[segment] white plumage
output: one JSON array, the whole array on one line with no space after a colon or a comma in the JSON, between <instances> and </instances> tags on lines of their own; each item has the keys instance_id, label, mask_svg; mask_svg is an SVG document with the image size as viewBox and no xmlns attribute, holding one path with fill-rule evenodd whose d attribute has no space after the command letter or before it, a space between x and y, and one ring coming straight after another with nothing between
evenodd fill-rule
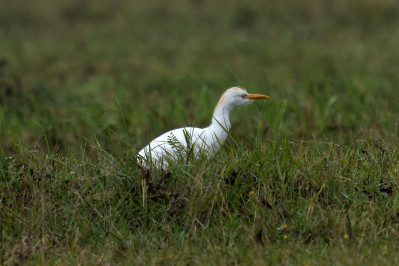
<instances>
[{"instance_id":1,"label":"white plumage","mask_svg":"<svg viewBox=\"0 0 399 266\"><path fill-rule=\"evenodd\" d=\"M139 152L138 159L140 164L146 167L153 166L166 169L172 161L176 162L192 153L196 155L203 153L209 157L219 150L226 139L231 126L229 116L231 111L236 108L246 105L256 100L269 98L269 96L258 94L248 94L244 89L237 87L232 87L224 92L215 108L212 118L212 122L210 126L203 128L185 127L172 130L163 134L152 141Z\"/></svg>"}]
</instances>

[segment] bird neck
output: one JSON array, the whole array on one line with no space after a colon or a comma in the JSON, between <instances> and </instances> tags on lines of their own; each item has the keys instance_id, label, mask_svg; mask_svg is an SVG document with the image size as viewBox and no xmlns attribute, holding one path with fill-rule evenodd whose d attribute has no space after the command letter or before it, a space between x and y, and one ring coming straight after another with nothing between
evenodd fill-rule
<instances>
[{"instance_id":1,"label":"bird neck","mask_svg":"<svg viewBox=\"0 0 399 266\"><path fill-rule=\"evenodd\" d=\"M226 131L230 130L231 126L231 125L229 117L231 109L224 105L220 105L216 107L214 112L213 114L211 127L221 127Z\"/></svg>"}]
</instances>

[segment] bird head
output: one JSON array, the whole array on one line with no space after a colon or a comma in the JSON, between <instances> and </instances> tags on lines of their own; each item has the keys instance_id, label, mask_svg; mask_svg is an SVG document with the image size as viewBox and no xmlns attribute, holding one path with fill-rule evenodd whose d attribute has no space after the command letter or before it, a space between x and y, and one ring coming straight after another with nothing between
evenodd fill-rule
<instances>
[{"instance_id":1,"label":"bird head","mask_svg":"<svg viewBox=\"0 0 399 266\"><path fill-rule=\"evenodd\" d=\"M225 92L220 99L219 102L216 107L215 110L221 105L225 108L227 108L231 110L235 108L241 107L260 99L265 99L269 98L269 96L260 94L249 94L246 90L239 87L233 87L229 89L225 91Z\"/></svg>"}]
</instances>

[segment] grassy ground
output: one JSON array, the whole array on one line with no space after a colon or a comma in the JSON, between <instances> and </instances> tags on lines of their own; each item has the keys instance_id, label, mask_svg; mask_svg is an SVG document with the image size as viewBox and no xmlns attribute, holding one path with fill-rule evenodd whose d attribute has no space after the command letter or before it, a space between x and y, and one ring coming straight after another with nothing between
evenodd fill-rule
<instances>
[{"instance_id":1,"label":"grassy ground","mask_svg":"<svg viewBox=\"0 0 399 266\"><path fill-rule=\"evenodd\" d=\"M94 264L134 262L138 264L244 264L257 263L282 264L399 264L399 74L399 5L393 0L339 1L175 1L173 5L162 1L149 1L141 3L98 1L37 1L28 3L20 0L0 2L0 237L0 263L73 263ZM211 160L196 159L185 165L175 165L169 173L151 173L140 170L134 160L137 150L164 131L185 125L204 126L209 124L214 106L224 89L239 85L251 92L271 95L270 100L237 110L232 114L232 135L219 154Z\"/></svg>"}]
</instances>

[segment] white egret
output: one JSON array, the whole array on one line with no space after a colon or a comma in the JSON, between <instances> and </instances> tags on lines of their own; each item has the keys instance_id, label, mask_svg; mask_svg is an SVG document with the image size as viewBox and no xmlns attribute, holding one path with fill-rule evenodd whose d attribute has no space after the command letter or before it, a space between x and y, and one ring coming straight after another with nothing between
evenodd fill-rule
<instances>
[{"instance_id":1,"label":"white egret","mask_svg":"<svg viewBox=\"0 0 399 266\"><path fill-rule=\"evenodd\" d=\"M259 94L248 94L246 90L238 87L232 87L224 92L214 110L211 125L205 128L184 127L172 130L163 134L152 141L139 152L138 159L140 164L147 167L152 165L158 168L167 168L170 161L177 161L182 156L188 156L191 151L196 155L202 151L209 157L219 150L221 146L227 138L231 125L229 117L231 111L236 108L246 105L260 99L266 99L270 96Z\"/></svg>"}]
</instances>

